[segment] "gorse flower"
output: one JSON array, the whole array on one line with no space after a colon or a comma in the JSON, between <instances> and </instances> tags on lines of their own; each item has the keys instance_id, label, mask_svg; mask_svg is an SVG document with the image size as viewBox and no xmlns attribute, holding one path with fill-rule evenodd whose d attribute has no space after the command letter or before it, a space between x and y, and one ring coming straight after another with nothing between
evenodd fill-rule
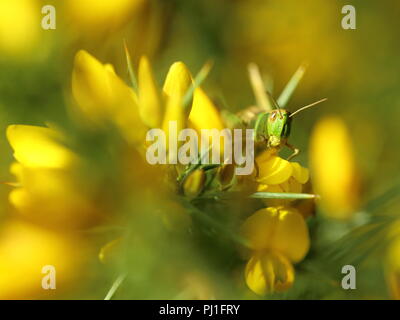
<instances>
[{"instance_id":1,"label":"gorse flower","mask_svg":"<svg viewBox=\"0 0 400 320\"><path fill-rule=\"evenodd\" d=\"M93 0L66 0L65 3L66 11L68 15L72 20L76 26L78 26L81 30L99 33L99 30L105 30L116 29L128 21L131 17L136 15L143 7L147 0L105 0L101 1Z\"/></svg>"},{"instance_id":2,"label":"gorse flower","mask_svg":"<svg viewBox=\"0 0 400 320\"><path fill-rule=\"evenodd\" d=\"M274 149L268 149L257 156L256 161L258 172L256 178L258 185L258 191L273 192L283 192L302 193L302 187L309 179L309 171L296 162L291 162L281 158L277 155L277 151Z\"/></svg>"},{"instance_id":3,"label":"gorse flower","mask_svg":"<svg viewBox=\"0 0 400 320\"><path fill-rule=\"evenodd\" d=\"M358 205L359 199L357 172L354 153L349 133L345 124L340 118L331 116L323 119L317 124L312 134L310 145L310 156L312 175L315 190L321 197L321 203L324 213L329 217L342 220L351 218Z\"/></svg>"},{"instance_id":4,"label":"gorse flower","mask_svg":"<svg viewBox=\"0 0 400 320\"><path fill-rule=\"evenodd\" d=\"M139 113L138 98L134 91L129 87L116 75L112 66L108 64L104 65L85 51L79 51L75 57L72 75L72 93L85 120L99 125L112 122L119 128L122 135L131 143L139 143L143 141L146 133L146 126L141 120Z\"/></svg>"},{"instance_id":5,"label":"gorse flower","mask_svg":"<svg viewBox=\"0 0 400 320\"><path fill-rule=\"evenodd\" d=\"M115 73L111 65L104 65L84 51L80 51L76 54L72 76L72 90L78 109L87 121L98 127L110 122L117 127L126 141L139 148L145 146L145 132L153 126L160 126L171 120L177 121L183 129L188 125L189 112L182 107L182 98L192 83L191 75L184 64L179 62L172 65L168 74L162 91L158 89L147 58L142 58L139 65L138 93L126 85ZM20 213L35 221L41 221L47 225L62 227L85 225L92 220L98 218L98 213L89 196L82 192L82 185L77 178L82 159L64 145L66 138L58 131L50 128L19 125L11 125L7 131L7 137L14 151L14 156L17 162L12 165L11 171L17 178L16 188L10 193L10 200ZM201 108L203 103L207 103L207 110L216 113L209 101L204 102L205 97L200 88L194 92L194 110ZM192 116L193 121L197 120L198 116Z\"/></svg>"},{"instance_id":6,"label":"gorse flower","mask_svg":"<svg viewBox=\"0 0 400 320\"><path fill-rule=\"evenodd\" d=\"M174 137L169 131L171 122L176 124L178 131L190 127L200 134L202 129L225 129L224 123L217 108L199 85L183 62L176 62L171 65L162 86L158 84L147 56L140 57L136 74L130 67L132 87L128 86L116 73L112 65L102 63L82 49L75 56L71 84L75 111L84 130L89 127L90 136L98 132L107 134L110 127L117 131L118 148L107 144L108 150L117 161L108 166L119 166L116 176L97 179L94 185L87 186L81 173L90 166L92 159L85 156L72 147L67 133L53 128L19 125L11 125L7 130L7 138L14 151L15 162L10 169L17 179L9 199L21 216L37 225L40 235L42 226L59 231L60 245L73 245L75 241L70 240L70 233L107 223L120 222L120 208L126 205L131 209L129 218L136 219L133 228L140 229L141 223L145 226L154 226L154 221L160 222L161 229L177 237L197 231L197 218L192 219L191 210L202 215L201 209L195 208L195 199L202 202L201 195L206 192L223 192L231 188L239 192L243 187L235 176L235 164L217 166L200 164L188 165L152 166L153 171L145 161L143 152L148 146L146 139L148 129L159 128L165 132L167 148ZM257 294L263 295L290 288L294 280L294 264L302 260L308 252L309 244L308 229L300 212L290 205L291 201L275 199L266 203L270 206L260 210L247 218L241 229L242 236L247 240L245 277L248 287ZM257 155L255 174L249 178L259 192L289 193L301 193L309 178L308 170L297 163L285 160L278 156L278 150L270 148ZM108 266L114 262L116 252L132 239L122 231L100 249L99 259ZM113 187L117 188L117 201L113 202L105 194ZM52 245L44 248L43 255L52 258L55 254ZM25 288L28 295L31 283L21 280L21 293ZM15 278L21 272L31 272L21 267L15 271ZM145 241L145 236L137 234L134 241ZM68 270L69 264L61 262L62 270ZM84 246L91 245L90 241L82 239ZM146 217L142 217L141 210L146 212ZM0 255L3 244L0 239ZM59 244L57 237L54 246ZM172 148L166 151L172 154Z\"/></svg>"},{"instance_id":7,"label":"gorse flower","mask_svg":"<svg viewBox=\"0 0 400 320\"><path fill-rule=\"evenodd\" d=\"M6 222L1 231L0 236L0 258L2 262L0 265L0 299L31 299L34 297L43 296L45 293L41 285L44 274L41 273L44 266L51 266L55 268L56 272L56 281L57 289L64 291L62 288L73 280L84 261L85 252L84 243L78 239L66 234L61 234L17 219L13 219ZM55 290L48 290L46 294L53 295Z\"/></svg>"},{"instance_id":8,"label":"gorse flower","mask_svg":"<svg viewBox=\"0 0 400 320\"><path fill-rule=\"evenodd\" d=\"M270 148L261 152L255 159L255 169L252 176L253 183L253 187L257 192L276 193L304 193L309 182L309 171L297 162L289 161L282 158L278 155L278 150L274 148ZM262 200L267 206L286 205L291 205L294 199L270 199L266 198ZM303 216L307 216L308 214L302 212Z\"/></svg>"},{"instance_id":9,"label":"gorse flower","mask_svg":"<svg viewBox=\"0 0 400 320\"><path fill-rule=\"evenodd\" d=\"M79 164L78 156L62 144L63 136L58 132L49 128L20 125L10 125L7 130L7 137L14 151L14 156L17 162L13 163L11 167L11 173L15 175L17 179L16 187L10 193L9 197L10 201L25 218L48 226L66 229L86 225L98 217L95 208L87 196L82 191L81 183L78 182L76 170Z\"/></svg>"},{"instance_id":10,"label":"gorse flower","mask_svg":"<svg viewBox=\"0 0 400 320\"><path fill-rule=\"evenodd\" d=\"M21 0L17 1L11 0L2 0L0 3L0 52L9 56L22 55L30 52L38 42L40 35L40 8L38 0Z\"/></svg>"},{"instance_id":11,"label":"gorse flower","mask_svg":"<svg viewBox=\"0 0 400 320\"><path fill-rule=\"evenodd\" d=\"M242 226L241 231L242 236L248 241L249 245L247 254L250 258L245 269L245 279L248 286L251 290L260 295L264 295L270 293L287 289L291 286L294 280L294 269L292 264L300 261L304 258L308 251L310 244L307 226L302 216L296 209L288 207L279 206L277 207L270 207L259 210L245 220Z\"/></svg>"},{"instance_id":12,"label":"gorse flower","mask_svg":"<svg viewBox=\"0 0 400 320\"><path fill-rule=\"evenodd\" d=\"M146 57L142 57L139 62L138 73L138 85L137 92L125 84L115 73L111 65L101 63L85 51L79 51L75 58L72 80L72 88L74 97L81 112L90 120L97 123L112 122L119 128L123 136L129 141L137 145L144 145L146 131L151 128L163 128L168 137L168 124L172 121L176 121L179 130L189 127L199 130L205 128L223 128L222 121L216 108L201 88L195 88L192 101L186 109L183 105L183 98L193 83L192 77L186 66L181 61L172 64L166 77L162 90L158 87L149 62Z\"/></svg>"}]
</instances>

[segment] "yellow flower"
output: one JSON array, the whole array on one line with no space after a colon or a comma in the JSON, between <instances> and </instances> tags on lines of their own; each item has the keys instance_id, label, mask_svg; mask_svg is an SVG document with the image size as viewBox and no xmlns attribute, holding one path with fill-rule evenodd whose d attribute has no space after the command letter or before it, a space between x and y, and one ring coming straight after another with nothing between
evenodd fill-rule
<instances>
[{"instance_id":1,"label":"yellow flower","mask_svg":"<svg viewBox=\"0 0 400 320\"><path fill-rule=\"evenodd\" d=\"M64 168L73 164L76 159L75 155L69 150L58 142L62 139L61 134L49 128L24 125L10 125L7 129L7 138L11 145L14 151L14 158L25 167L34 168L42 168L44 167L54 169Z\"/></svg>"},{"instance_id":2,"label":"yellow flower","mask_svg":"<svg viewBox=\"0 0 400 320\"><path fill-rule=\"evenodd\" d=\"M189 197L190 198L195 198L202 190L203 189L206 178L206 176L204 170L198 169L197 169L188 176L185 180L183 186L185 196Z\"/></svg>"},{"instance_id":3,"label":"yellow flower","mask_svg":"<svg viewBox=\"0 0 400 320\"><path fill-rule=\"evenodd\" d=\"M267 252L252 256L252 257L246 265L245 274L246 283L252 291L259 295L264 295L275 291L277 292L284 291L290 288L293 284L295 275L293 266L285 256L278 253L271 252Z\"/></svg>"},{"instance_id":4,"label":"yellow flower","mask_svg":"<svg viewBox=\"0 0 400 320\"><path fill-rule=\"evenodd\" d=\"M111 65L103 65L96 59L85 51L81 50L75 55L74 67L72 77L72 91L79 108L87 118L98 123L104 123L111 121L117 125L123 135L129 142L136 143L143 143L147 129L141 120L139 113L138 99L134 91L125 84L115 73Z\"/></svg>"},{"instance_id":5,"label":"yellow flower","mask_svg":"<svg viewBox=\"0 0 400 320\"><path fill-rule=\"evenodd\" d=\"M203 273L199 271L194 270L186 273L182 275L181 279L182 285L184 289L179 298L183 299L198 300L216 300L215 293L215 287L212 282L212 281L208 276Z\"/></svg>"},{"instance_id":6,"label":"yellow flower","mask_svg":"<svg viewBox=\"0 0 400 320\"><path fill-rule=\"evenodd\" d=\"M162 104L160 92L153 75L150 64L147 57L142 57L139 64L138 76L139 96L139 105L140 115L143 122L149 127L156 128L160 126L163 112L162 109Z\"/></svg>"},{"instance_id":7,"label":"yellow flower","mask_svg":"<svg viewBox=\"0 0 400 320\"><path fill-rule=\"evenodd\" d=\"M39 3L35 0L2 0L0 3L0 51L10 56L16 55L27 54L29 57L29 53L38 42L41 29L41 19Z\"/></svg>"},{"instance_id":8,"label":"yellow flower","mask_svg":"<svg viewBox=\"0 0 400 320\"><path fill-rule=\"evenodd\" d=\"M255 181L258 183L257 191L262 192L280 192L301 193L303 190L303 185L309 181L309 171L296 162L290 162L279 157L274 149L268 149L256 157L256 162L258 173ZM288 203L288 201L276 200L265 200L269 204L279 204Z\"/></svg>"},{"instance_id":9,"label":"yellow flower","mask_svg":"<svg viewBox=\"0 0 400 320\"><path fill-rule=\"evenodd\" d=\"M178 132L185 128L193 128L200 134L201 129L216 129L220 130L224 129L222 119L216 107L199 86L194 90L193 97L188 106L183 105L183 99L187 94L193 83L192 75L184 63L179 61L172 64L164 82L162 92L159 91L147 58L142 57L139 64L139 105L142 121L150 127L157 127L161 119L161 127L166 134L167 150L169 146L169 126L172 121L176 122ZM223 152L223 140L221 137L221 148Z\"/></svg>"},{"instance_id":10,"label":"yellow flower","mask_svg":"<svg viewBox=\"0 0 400 320\"><path fill-rule=\"evenodd\" d=\"M12 190L9 197L11 202L22 215L49 226L71 228L87 225L99 219L98 206L93 203L91 195L82 191L82 183L78 177L81 163L77 156L63 145L65 138L56 130L32 126L14 125L8 128L7 137L14 151L16 162L12 167L12 172L17 178L16 188ZM181 101L192 83L191 75L183 63L179 62L172 65L166 79L162 92L157 88L147 59L143 58L140 66L139 89L139 96L119 79L110 65L103 65L85 51L80 51L76 54L72 79L72 89L80 111L89 119L100 125L109 121L117 126L125 138L136 146L143 146L145 134L149 127L141 120L150 117L157 120L153 125L160 125L171 120L179 121L183 129L187 124L189 110L184 110ZM166 103L166 110L164 118L162 112ZM171 101L175 104L170 106Z\"/></svg>"},{"instance_id":11,"label":"yellow flower","mask_svg":"<svg viewBox=\"0 0 400 320\"><path fill-rule=\"evenodd\" d=\"M83 192L75 171L79 163L78 156L61 144L62 135L52 129L41 127L18 125L10 125L7 130L7 138L14 151L14 156L17 161L11 165L11 173L15 175L17 179L16 188L12 190L9 196L10 202L17 208L19 213L30 219L48 226L66 228L81 226L87 224L97 216L94 208Z\"/></svg>"},{"instance_id":12,"label":"yellow flower","mask_svg":"<svg viewBox=\"0 0 400 320\"><path fill-rule=\"evenodd\" d=\"M257 211L244 222L241 233L248 242L249 246L247 254L251 256L246 268L245 274L246 282L250 289L256 293L261 295L289 288L294 281L294 274L292 263L296 263L302 260L305 256L309 249L310 244L307 226L301 214L294 208L280 206L265 208Z\"/></svg>"},{"instance_id":13,"label":"yellow flower","mask_svg":"<svg viewBox=\"0 0 400 320\"><path fill-rule=\"evenodd\" d=\"M197 132L201 138L201 130L203 129L210 130L215 129L220 131L224 129L225 127L219 111L211 100L201 88L197 88L194 93L193 102L192 108L189 117L189 126L197 131ZM209 136L209 140L208 142L210 146L213 145L213 149L219 150L222 155L225 149L224 146L224 139L222 136L220 139L219 134L216 136ZM219 140L219 149L217 145L218 141Z\"/></svg>"},{"instance_id":14,"label":"yellow flower","mask_svg":"<svg viewBox=\"0 0 400 320\"><path fill-rule=\"evenodd\" d=\"M351 217L358 205L358 185L355 159L351 139L345 124L340 118L331 116L320 120L313 131L310 144L310 156L313 181L315 190L321 197L321 204L327 216L332 218L341 219L347 219Z\"/></svg>"},{"instance_id":15,"label":"yellow flower","mask_svg":"<svg viewBox=\"0 0 400 320\"><path fill-rule=\"evenodd\" d=\"M175 62L170 68L164 83L163 89L164 97L166 101L165 115L162 124L162 128L166 134L167 148L169 145L169 125L171 121L175 121L177 126L177 132L183 129L187 128L188 117L191 105L186 111L183 105L183 98L192 84L192 78L190 73L186 66L181 62Z\"/></svg>"},{"instance_id":16,"label":"yellow flower","mask_svg":"<svg viewBox=\"0 0 400 320\"><path fill-rule=\"evenodd\" d=\"M148 0L104 0L100 1L96 0L65 0L66 4L67 15L81 30L88 31L97 31L97 32L116 28L126 22L140 10L147 1Z\"/></svg>"},{"instance_id":17,"label":"yellow flower","mask_svg":"<svg viewBox=\"0 0 400 320\"><path fill-rule=\"evenodd\" d=\"M190 126L199 132L202 129L216 129L221 130L225 128L221 117L216 107L211 100L205 93L201 88L197 88L194 93L193 103L191 111L189 116Z\"/></svg>"},{"instance_id":18,"label":"yellow flower","mask_svg":"<svg viewBox=\"0 0 400 320\"><path fill-rule=\"evenodd\" d=\"M165 80L162 91L158 87L149 62L145 56L140 59L138 74L138 93L136 93L123 82L115 73L111 65L104 65L85 51L81 50L75 56L74 68L72 76L72 92L80 111L89 119L98 124L110 121L116 124L128 141L137 144L144 144L145 132L150 128L156 128L160 126L166 133L168 142L169 125L171 121L176 121L178 131L185 128L191 127L199 131L203 129L216 129L220 130L224 128L222 120L217 109L201 88L195 88L192 101L185 109L183 105L183 99L190 88L193 82L190 72L182 62L176 62L171 65Z\"/></svg>"},{"instance_id":19,"label":"yellow flower","mask_svg":"<svg viewBox=\"0 0 400 320\"><path fill-rule=\"evenodd\" d=\"M56 294L64 289L66 283L71 282L72 278L79 274L80 266L83 262L84 252L84 245L80 242L78 247L77 240L21 221L15 220L11 220L6 223L0 232L0 299L33 299ZM56 273L56 290L44 290L42 287L42 279L47 275L42 273L42 268L47 265L54 266Z\"/></svg>"}]
</instances>

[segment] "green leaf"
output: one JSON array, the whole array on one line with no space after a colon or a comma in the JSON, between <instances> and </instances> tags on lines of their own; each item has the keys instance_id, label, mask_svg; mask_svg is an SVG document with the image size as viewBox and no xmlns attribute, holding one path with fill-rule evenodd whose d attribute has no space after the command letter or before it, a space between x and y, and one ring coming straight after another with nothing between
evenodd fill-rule
<instances>
[{"instance_id":1,"label":"green leaf","mask_svg":"<svg viewBox=\"0 0 400 320\"><path fill-rule=\"evenodd\" d=\"M138 92L138 84L133 68L131 59L130 54L127 47L126 41L124 39L124 47L126 56L128 71L132 86L135 91Z\"/></svg>"},{"instance_id":2,"label":"green leaf","mask_svg":"<svg viewBox=\"0 0 400 320\"><path fill-rule=\"evenodd\" d=\"M313 199L318 198L318 195L313 194L301 193L284 193L264 192L257 192L253 194L249 197L253 198L266 199Z\"/></svg>"},{"instance_id":3,"label":"green leaf","mask_svg":"<svg viewBox=\"0 0 400 320\"><path fill-rule=\"evenodd\" d=\"M285 108L286 105L293 94L296 88L303 77L307 67L307 66L306 62L300 65L300 66L296 71L283 90L279 97L277 101L278 105L282 108Z\"/></svg>"}]
</instances>

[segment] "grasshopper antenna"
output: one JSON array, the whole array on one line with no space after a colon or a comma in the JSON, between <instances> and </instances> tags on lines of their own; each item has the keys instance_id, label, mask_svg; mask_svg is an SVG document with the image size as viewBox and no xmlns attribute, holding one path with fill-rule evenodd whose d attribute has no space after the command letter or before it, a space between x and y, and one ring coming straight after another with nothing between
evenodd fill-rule
<instances>
[{"instance_id":1,"label":"grasshopper antenna","mask_svg":"<svg viewBox=\"0 0 400 320\"><path fill-rule=\"evenodd\" d=\"M266 93L268 97L272 103L275 108L276 109L278 110L280 117L282 120L282 115L280 106L279 105L272 96L270 92L267 89Z\"/></svg>"},{"instance_id":2,"label":"grasshopper antenna","mask_svg":"<svg viewBox=\"0 0 400 320\"><path fill-rule=\"evenodd\" d=\"M292 113L291 113L289 117L291 117L300 112L314 106L323 102L329 99L325 98L320 100L319 100L311 104L305 106L299 109Z\"/></svg>"}]
</instances>

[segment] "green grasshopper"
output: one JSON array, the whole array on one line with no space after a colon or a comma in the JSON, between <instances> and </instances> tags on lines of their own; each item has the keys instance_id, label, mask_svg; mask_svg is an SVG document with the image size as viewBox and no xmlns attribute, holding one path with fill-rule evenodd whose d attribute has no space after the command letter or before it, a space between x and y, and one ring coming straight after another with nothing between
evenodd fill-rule
<instances>
[{"instance_id":1,"label":"green grasshopper","mask_svg":"<svg viewBox=\"0 0 400 320\"><path fill-rule=\"evenodd\" d=\"M299 154L300 150L287 142L291 131L292 117L296 114L302 111L327 100L326 98L305 106L292 113L280 107L286 105L305 72L306 67L304 64L299 67L286 86L277 101L274 100L268 90L266 90L257 66L254 64L249 64L249 71L250 79L257 102L257 106L248 108L239 113L238 116L248 125L254 128L254 138L255 143L266 143L268 148L275 148L279 149L285 146L291 149L293 152L288 159L289 160Z\"/></svg>"}]
</instances>

